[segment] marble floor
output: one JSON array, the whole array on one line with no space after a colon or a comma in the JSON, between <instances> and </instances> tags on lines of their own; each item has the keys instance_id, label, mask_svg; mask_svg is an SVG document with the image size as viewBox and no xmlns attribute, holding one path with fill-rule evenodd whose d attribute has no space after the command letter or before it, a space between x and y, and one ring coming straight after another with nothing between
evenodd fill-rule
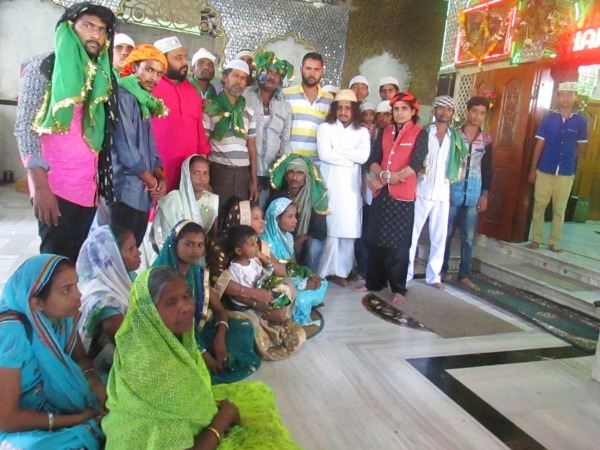
<instances>
[{"instance_id":1,"label":"marble floor","mask_svg":"<svg viewBox=\"0 0 600 450\"><path fill-rule=\"evenodd\" d=\"M564 342L488 304L448 286L447 291L459 301L467 302L520 328L520 332L483 336L443 339L434 333L387 323L366 311L361 304L362 295L331 285L322 311L325 321L324 331L306 343L300 352L288 360L264 363L252 378L265 381L274 389L282 415L295 440L305 449L506 449L544 448L561 450L598 448L600 436L600 384L590 379L593 357L583 355ZM36 227L27 198L7 187L0 187L0 289L14 269L25 259L37 252Z\"/></svg>"}]
</instances>

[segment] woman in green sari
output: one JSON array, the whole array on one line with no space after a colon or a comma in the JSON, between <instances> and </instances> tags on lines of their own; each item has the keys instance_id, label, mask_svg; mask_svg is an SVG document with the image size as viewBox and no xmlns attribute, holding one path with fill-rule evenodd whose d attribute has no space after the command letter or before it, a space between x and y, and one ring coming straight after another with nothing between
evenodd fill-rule
<instances>
[{"instance_id":1,"label":"woman in green sari","mask_svg":"<svg viewBox=\"0 0 600 450\"><path fill-rule=\"evenodd\" d=\"M153 266L168 266L178 271L185 279L191 295L195 302L196 341L206 364L211 373L214 384L234 382L245 378L258 369L262 362L254 349L254 331L251 322L242 316L227 312L221 304L219 296L215 290L210 288L208 270L200 266L199 261L204 256L206 236L202 227L194 221L182 220L173 228Z\"/></svg>"},{"instance_id":2,"label":"woman in green sari","mask_svg":"<svg viewBox=\"0 0 600 450\"><path fill-rule=\"evenodd\" d=\"M211 387L210 376L198 349L194 336L194 304L185 281L177 271L166 267L156 267L141 274L133 284L128 312L116 336L116 349L113 366L109 377L107 406L110 411L101 423L107 437L106 450L131 449L161 450L166 449L238 449L243 448L278 449L298 449L278 414L273 392L262 382L243 382Z\"/></svg>"}]
</instances>

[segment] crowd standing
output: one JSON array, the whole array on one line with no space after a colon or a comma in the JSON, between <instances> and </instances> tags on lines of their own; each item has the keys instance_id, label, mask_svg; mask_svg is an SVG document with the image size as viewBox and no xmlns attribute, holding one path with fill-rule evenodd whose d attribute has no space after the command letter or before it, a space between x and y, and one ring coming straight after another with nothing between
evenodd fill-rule
<instances>
[{"instance_id":1,"label":"crowd standing","mask_svg":"<svg viewBox=\"0 0 600 450\"><path fill-rule=\"evenodd\" d=\"M486 99L474 96L467 105L466 124L456 129L451 123L458 107L449 95L434 99L432 124L419 125L420 103L391 76L379 80L380 104L366 103L371 83L361 74L352 79L348 89L320 85L325 65L320 53L306 53L299 68L301 83L284 89L294 73L293 65L268 50L257 54L246 48L224 65L221 88L214 85L216 57L203 47L195 52L188 66L188 52L175 35L137 46L129 36L115 33L116 18L108 8L84 2L69 7L56 25L54 51L24 62L15 133L28 180L41 240L40 255L27 260L10 278L0 300L0 447L19 448L120 448L237 448L254 443L262 448L296 448L277 411L272 391L264 383L239 381L259 369L262 360L275 361L294 356L307 342L305 327L313 325L313 311L323 305L329 280L347 289L352 281L366 280L353 289L376 291L389 287L394 304L404 302L421 231L428 219L431 248L426 271L426 283L443 290L452 236L461 222L461 262L457 280L468 286L478 213L485 211L491 186L492 149L490 136L481 129L489 107ZM530 179L537 183L532 249L540 246L539 213L555 190L564 191L552 177L571 178L572 169L550 151L547 139L561 131L553 115L542 124ZM559 96L564 120L579 130L574 142L585 142L585 126L573 112L573 85L561 85ZM560 211L556 211L550 245L555 250L560 231ZM150 268L136 275L145 257Z\"/></svg>"}]
</instances>

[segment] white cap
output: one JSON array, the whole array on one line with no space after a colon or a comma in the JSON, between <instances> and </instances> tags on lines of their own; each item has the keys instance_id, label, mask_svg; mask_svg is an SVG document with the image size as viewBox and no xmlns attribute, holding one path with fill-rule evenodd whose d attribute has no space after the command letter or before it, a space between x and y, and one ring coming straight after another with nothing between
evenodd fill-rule
<instances>
[{"instance_id":1,"label":"white cap","mask_svg":"<svg viewBox=\"0 0 600 450\"><path fill-rule=\"evenodd\" d=\"M337 94L340 90L340 88L334 85L329 84L322 87L322 90L329 93L333 94Z\"/></svg>"},{"instance_id":2,"label":"white cap","mask_svg":"<svg viewBox=\"0 0 600 450\"><path fill-rule=\"evenodd\" d=\"M369 110L375 111L375 106L373 103L367 102L365 102L360 105L360 111L363 112Z\"/></svg>"},{"instance_id":3,"label":"white cap","mask_svg":"<svg viewBox=\"0 0 600 450\"><path fill-rule=\"evenodd\" d=\"M385 77L380 80L379 85L381 87L387 84L391 84L397 86L395 87L399 87L399 83L397 79L397 78L389 76L390 77Z\"/></svg>"},{"instance_id":4,"label":"white cap","mask_svg":"<svg viewBox=\"0 0 600 450\"><path fill-rule=\"evenodd\" d=\"M122 33L116 33L114 37L114 41L113 46L115 47L119 45L128 45L135 48L135 44L133 40L129 35Z\"/></svg>"},{"instance_id":5,"label":"white cap","mask_svg":"<svg viewBox=\"0 0 600 450\"><path fill-rule=\"evenodd\" d=\"M183 46L179 40L176 36L172 36L155 41L153 45L165 54L170 51L174 50L178 48L182 48Z\"/></svg>"},{"instance_id":6,"label":"white cap","mask_svg":"<svg viewBox=\"0 0 600 450\"><path fill-rule=\"evenodd\" d=\"M390 101L386 100L378 103L376 109L376 113L387 113L391 112L392 107L390 105Z\"/></svg>"},{"instance_id":7,"label":"white cap","mask_svg":"<svg viewBox=\"0 0 600 450\"><path fill-rule=\"evenodd\" d=\"M578 82L574 81L569 81L567 82L559 83L558 92L565 91L572 91L577 92L578 90Z\"/></svg>"},{"instance_id":8,"label":"white cap","mask_svg":"<svg viewBox=\"0 0 600 450\"><path fill-rule=\"evenodd\" d=\"M242 71L248 75L250 74L250 72L248 64L244 61L240 59L235 59L225 64L224 67L225 70L230 69L236 69Z\"/></svg>"},{"instance_id":9,"label":"white cap","mask_svg":"<svg viewBox=\"0 0 600 450\"><path fill-rule=\"evenodd\" d=\"M367 85L367 87L369 87L369 83L365 76L361 76L363 75L359 75L354 77L353 77L350 82L349 85L350 89L354 84L358 83L362 83Z\"/></svg>"},{"instance_id":10,"label":"white cap","mask_svg":"<svg viewBox=\"0 0 600 450\"><path fill-rule=\"evenodd\" d=\"M211 53L205 49L201 48L193 55L191 64L192 68L198 60L203 59L208 59L212 61L214 63L216 59L216 57Z\"/></svg>"},{"instance_id":11,"label":"white cap","mask_svg":"<svg viewBox=\"0 0 600 450\"><path fill-rule=\"evenodd\" d=\"M242 50L236 55L236 59L241 59L241 57L245 56L250 57L254 60L255 56L253 52L249 50L245 49L243 50Z\"/></svg>"}]
</instances>

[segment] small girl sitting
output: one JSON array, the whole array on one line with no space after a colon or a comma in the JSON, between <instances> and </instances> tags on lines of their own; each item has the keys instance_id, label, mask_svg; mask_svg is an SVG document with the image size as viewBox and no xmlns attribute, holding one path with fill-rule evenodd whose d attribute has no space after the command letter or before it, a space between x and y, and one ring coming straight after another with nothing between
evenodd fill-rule
<instances>
[{"instance_id":1,"label":"small girl sitting","mask_svg":"<svg viewBox=\"0 0 600 450\"><path fill-rule=\"evenodd\" d=\"M259 250L257 233L251 226L239 225L228 230L227 235L228 246L232 257L232 261L229 267L229 271L233 280L244 287L253 288L258 288L262 287L269 290L273 293L273 299L269 302L235 296L231 297L233 309L240 311L251 309L255 310L263 319L275 324L286 323L289 319L285 306L290 303L290 295L289 288L281 282L282 277L270 276L266 273L258 257Z\"/></svg>"}]
</instances>

